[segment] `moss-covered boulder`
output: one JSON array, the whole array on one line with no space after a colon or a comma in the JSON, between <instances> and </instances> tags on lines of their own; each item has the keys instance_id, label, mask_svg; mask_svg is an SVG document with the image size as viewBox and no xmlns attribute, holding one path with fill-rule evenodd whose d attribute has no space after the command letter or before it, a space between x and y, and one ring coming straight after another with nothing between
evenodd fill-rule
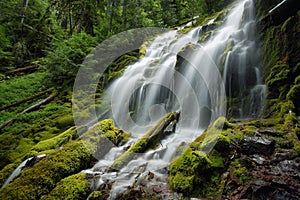
<instances>
[{"instance_id":1,"label":"moss-covered boulder","mask_svg":"<svg viewBox=\"0 0 300 200\"><path fill-rule=\"evenodd\" d=\"M7 179L13 172L18 166L18 163L13 163L6 165L0 172L0 185L3 185L4 183Z\"/></svg>"},{"instance_id":2,"label":"moss-covered boulder","mask_svg":"<svg viewBox=\"0 0 300 200\"><path fill-rule=\"evenodd\" d=\"M53 189L54 189L57 183L64 178L78 172L91 166L93 158L87 148L79 141L72 141L64 146L62 149L48 156L36 164L31 168L27 168L22 171L19 177L18 177L13 181L5 187L0 190L0 199L38 199L47 194Z\"/></svg>"},{"instance_id":3,"label":"moss-covered boulder","mask_svg":"<svg viewBox=\"0 0 300 200\"><path fill-rule=\"evenodd\" d=\"M214 191L214 196L217 195L216 188L219 188L217 180L220 178L220 171L224 166L225 159L224 161L221 155L230 152L230 147L231 137L234 139L239 138L235 136L229 136L229 131L222 131L223 127L226 129L234 125L228 123L224 117L220 117L200 136L183 151L182 155L176 158L170 165L170 170L169 183L171 187L177 191L181 192L187 196L193 195L200 196L211 196Z\"/></svg>"},{"instance_id":4,"label":"moss-covered boulder","mask_svg":"<svg viewBox=\"0 0 300 200\"><path fill-rule=\"evenodd\" d=\"M131 135L131 133L120 130L114 126L114 121L111 119L106 119L101 121L96 124L86 132L80 136L80 138L85 145L89 150L97 159L101 159L112 147L121 145L125 143Z\"/></svg>"},{"instance_id":5,"label":"moss-covered boulder","mask_svg":"<svg viewBox=\"0 0 300 200\"><path fill-rule=\"evenodd\" d=\"M291 94L297 93L297 77L300 73L299 62L300 48L299 50L300 41L294 38L299 38L300 34L299 26L300 24L300 18L299 3L294 0L290 0L283 2L279 0L269 1L255 0L256 6L258 8L257 17L259 20L259 25L258 30L259 34L259 38L262 42L262 48L264 71L264 76L268 90L266 107L265 112L266 116L275 116L279 114L274 109L274 107L279 107L275 104L281 104L286 101L290 100L293 104L297 104L295 112L299 114L298 104L296 98ZM268 12L281 2L283 3L271 12Z\"/></svg>"},{"instance_id":6,"label":"moss-covered boulder","mask_svg":"<svg viewBox=\"0 0 300 200\"><path fill-rule=\"evenodd\" d=\"M91 191L89 185L89 184L86 178L86 174L77 174L70 176L61 180L51 192L47 195L42 197L41 200L55 200L59 199L70 200L77 200L81 199L83 200L87 199L88 196Z\"/></svg>"}]
</instances>

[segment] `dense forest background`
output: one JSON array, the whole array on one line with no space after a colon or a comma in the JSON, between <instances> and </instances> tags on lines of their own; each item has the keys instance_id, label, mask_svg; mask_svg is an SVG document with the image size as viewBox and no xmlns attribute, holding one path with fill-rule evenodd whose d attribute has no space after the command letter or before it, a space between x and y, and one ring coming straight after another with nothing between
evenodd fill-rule
<instances>
[{"instance_id":1,"label":"dense forest background","mask_svg":"<svg viewBox=\"0 0 300 200\"><path fill-rule=\"evenodd\" d=\"M71 54L68 49L62 49L64 45L75 46L74 41L82 42L82 48L92 47L110 36L123 31L134 28L153 26L158 27L173 27L189 20L196 16L203 18L222 8L228 1L223 0L217 2L210 0L189 1L179 0L152 0L148 1L142 0L127 0L117 1L113 0L71 1L35 1L25 0L23 1L12 0L1 3L0 33L1 35L1 72L30 65L34 62L44 64L45 61L51 62L53 58L49 52L54 51L62 51L67 55L61 55L57 54L57 57L62 56L68 56L67 53Z\"/></svg>"}]
</instances>

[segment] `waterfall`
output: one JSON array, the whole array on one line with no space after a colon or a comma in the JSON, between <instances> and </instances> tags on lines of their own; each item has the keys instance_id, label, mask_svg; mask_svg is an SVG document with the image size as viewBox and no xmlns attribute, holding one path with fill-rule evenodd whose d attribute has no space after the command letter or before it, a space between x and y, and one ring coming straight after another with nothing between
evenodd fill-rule
<instances>
[{"instance_id":1,"label":"waterfall","mask_svg":"<svg viewBox=\"0 0 300 200\"><path fill-rule=\"evenodd\" d=\"M226 115L226 107L228 106L233 112L232 116L239 118L256 117L262 113L266 89L261 77L260 54L255 35L255 20L254 3L250 0L239 1L225 18L222 26L217 29L206 42L200 44L202 33L202 27L194 28L186 34L181 34L175 30L164 33L154 38L148 46L145 56L135 63L127 67L122 76L115 80L107 90L106 97L111 100L112 118L116 121L116 126L124 130L132 132L132 137L125 145L112 148L108 154L91 169L83 171L86 173L93 174L98 177L99 181L95 183L94 188L98 188L102 184L108 181L114 182L109 199L116 199L118 194L124 192L128 186L134 183L137 173L144 173L148 171L154 172L160 176L165 176L160 169L166 168L175 156L178 148L190 143L203 132L206 127L219 116ZM126 147L131 146L151 126L166 113L173 111L181 111L181 116L175 133L164 138L158 148L139 155L118 172L107 172L107 167L125 151ZM234 101L226 105L226 96ZM214 19L208 22L207 26L213 23Z\"/></svg>"}]
</instances>

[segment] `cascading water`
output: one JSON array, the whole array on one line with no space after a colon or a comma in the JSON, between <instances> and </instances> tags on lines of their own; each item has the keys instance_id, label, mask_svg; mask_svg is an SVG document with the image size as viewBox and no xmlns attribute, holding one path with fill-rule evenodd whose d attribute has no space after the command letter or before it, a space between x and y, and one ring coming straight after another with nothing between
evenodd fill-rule
<instances>
[{"instance_id":1,"label":"cascading water","mask_svg":"<svg viewBox=\"0 0 300 200\"><path fill-rule=\"evenodd\" d=\"M114 182L109 199L116 199L118 194L126 190L126 186L133 184L137 173L153 172L159 177L165 177L161 170L169 165L176 153L178 147L192 142L208 124L219 116L225 114L226 107L225 96L231 99L229 106L232 111L232 116L242 118L259 116L262 112L266 88L263 84L260 76L259 53L255 37L255 19L254 6L252 0L245 0L240 2L233 8L225 19L224 24L204 43L200 45L198 42L201 37L202 27L195 28L186 35L182 35L175 31L170 31L155 38L147 48L145 56L136 63L128 67L122 76L113 82L107 93L112 105L112 117L120 128L132 132L132 137L125 145L112 148L110 152L91 169L83 172L98 175L100 180L94 184L95 189L108 180ZM172 111L181 111L181 117L176 132L162 140L158 148L139 155L136 159L132 160L117 173L107 171L108 166L125 151L126 147L130 146L156 121L166 113Z\"/></svg>"}]
</instances>

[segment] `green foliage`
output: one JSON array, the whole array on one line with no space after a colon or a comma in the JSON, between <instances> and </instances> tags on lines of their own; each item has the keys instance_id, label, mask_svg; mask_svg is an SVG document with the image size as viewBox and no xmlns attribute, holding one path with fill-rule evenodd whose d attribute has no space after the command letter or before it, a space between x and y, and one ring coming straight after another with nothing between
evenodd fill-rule
<instances>
[{"instance_id":1,"label":"green foliage","mask_svg":"<svg viewBox=\"0 0 300 200\"><path fill-rule=\"evenodd\" d=\"M47 1L28 1L28 4L26 8L22 7L21 1L11 0L0 3L0 11L2 14L0 18L0 22L1 26L0 31L6 37L2 38L0 43L4 45L0 48L5 53L1 55L1 63L9 70L8 66L15 65L13 66L28 65L36 58L44 56L44 50L50 43L53 38L55 38L54 34L59 33L59 29L53 18L52 12L50 10ZM23 21L20 15L20 11L24 16Z\"/></svg>"},{"instance_id":2,"label":"green foliage","mask_svg":"<svg viewBox=\"0 0 300 200\"><path fill-rule=\"evenodd\" d=\"M85 33L81 33L74 35L69 39L58 42L54 44L54 51L48 52L46 65L50 72L50 77L52 81L56 84L69 83L73 83L76 76L77 72L85 58L93 49L97 45L97 41L89 35Z\"/></svg>"},{"instance_id":3,"label":"green foliage","mask_svg":"<svg viewBox=\"0 0 300 200\"><path fill-rule=\"evenodd\" d=\"M200 136L183 151L182 155L176 158L170 165L169 185L177 191L181 192L188 196L195 195L206 197L218 195L218 192L216 187L220 174L217 169L223 169L224 165L222 154L229 151L229 146L232 140L237 140L236 136L232 134L230 130L234 127L232 124L228 123L224 117L220 117ZM203 151L208 151L213 144L214 148L207 154ZM223 128L226 129L222 131Z\"/></svg>"},{"instance_id":4,"label":"green foliage","mask_svg":"<svg viewBox=\"0 0 300 200\"><path fill-rule=\"evenodd\" d=\"M56 186L47 196L43 196L40 200L56 200L58 199L71 200L86 199L89 193L91 192L90 189L88 182L86 178L86 174L76 174L71 176L70 176L61 180Z\"/></svg>"},{"instance_id":5,"label":"green foliage","mask_svg":"<svg viewBox=\"0 0 300 200\"><path fill-rule=\"evenodd\" d=\"M69 106L65 104L61 105L57 105L56 103L52 103L41 107L40 110L34 111L29 113L23 114L16 118L15 122L11 125L6 127L1 131L3 132L0 136L0 149L1 147L0 156L0 167L3 167L7 164L15 162L18 159L23 159L29 152L34 145L40 141L48 139L53 137L62 132L71 126L71 124L66 125L65 127L61 127L60 118L66 116L68 116L71 111ZM14 116L13 112L11 117L15 117Z\"/></svg>"}]
</instances>

